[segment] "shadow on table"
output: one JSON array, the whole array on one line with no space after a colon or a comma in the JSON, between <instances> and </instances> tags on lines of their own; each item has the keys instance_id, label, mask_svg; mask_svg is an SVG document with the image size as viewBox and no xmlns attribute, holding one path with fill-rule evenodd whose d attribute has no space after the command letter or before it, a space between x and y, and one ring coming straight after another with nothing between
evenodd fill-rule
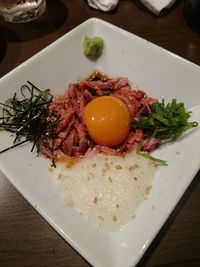
<instances>
[{"instance_id":1,"label":"shadow on table","mask_svg":"<svg viewBox=\"0 0 200 267\"><path fill-rule=\"evenodd\" d=\"M68 11L66 5L62 2L60 1L50 0L48 1L47 2L47 8L45 12L41 17L34 21L20 24L3 22L2 24L7 42L16 42L27 41L37 39L42 37L52 32L58 28L64 23L67 18L68 14Z\"/></svg>"},{"instance_id":2,"label":"shadow on table","mask_svg":"<svg viewBox=\"0 0 200 267\"><path fill-rule=\"evenodd\" d=\"M200 27L199 27L196 25L195 24L188 15L188 13L187 15L185 11L183 12L185 21L190 28L195 32L198 34L200 34Z\"/></svg>"},{"instance_id":3,"label":"shadow on table","mask_svg":"<svg viewBox=\"0 0 200 267\"><path fill-rule=\"evenodd\" d=\"M161 241L162 240L169 229L174 222L177 216L192 193L195 188L199 182L200 180L200 169L199 171L190 185L184 194L167 220L147 250L144 255L141 259L136 266L137 267L144 267L147 263L148 261L151 257Z\"/></svg>"},{"instance_id":4,"label":"shadow on table","mask_svg":"<svg viewBox=\"0 0 200 267\"><path fill-rule=\"evenodd\" d=\"M5 54L6 54L7 48L7 43L4 32L1 26L0 29L0 63L1 63L3 59Z\"/></svg>"}]
</instances>

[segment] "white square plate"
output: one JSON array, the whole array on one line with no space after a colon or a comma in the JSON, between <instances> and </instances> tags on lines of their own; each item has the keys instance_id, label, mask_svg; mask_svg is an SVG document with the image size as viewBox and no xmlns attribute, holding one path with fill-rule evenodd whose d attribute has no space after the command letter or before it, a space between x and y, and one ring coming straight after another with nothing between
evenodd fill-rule
<instances>
[{"instance_id":1,"label":"white square plate","mask_svg":"<svg viewBox=\"0 0 200 267\"><path fill-rule=\"evenodd\" d=\"M31 145L20 147L0 155L0 167L9 180L44 218L54 227L57 232L94 266L110 267L133 266L137 263L171 212L199 169L200 165L200 130L197 128L177 142L168 145L157 151L155 155L168 161L168 166L160 168L154 178L151 194L147 200L143 202L138 211L134 220L117 232L113 234L106 233L80 216L77 212L65 206L61 197L49 176L48 168L51 163L42 157L37 158L35 154L30 152ZM149 95L160 99L164 98L168 101L174 98L185 103L186 107L193 110L192 120L200 121L200 92L199 88L200 74L200 67L189 62L149 42L99 19L93 18L83 23L46 48L5 76L0 81L0 102L4 101L18 91L21 85L29 80L42 89L51 88L53 94L64 92L68 83L77 81L81 77L87 77L93 70L98 69L112 76L124 76L129 78L133 85L145 90ZM96 35L104 37L105 46L102 56L96 61L91 61L83 55L82 46L82 40L85 35L92 36ZM0 132L0 150L7 145L11 144L12 140L8 133Z\"/></svg>"}]
</instances>

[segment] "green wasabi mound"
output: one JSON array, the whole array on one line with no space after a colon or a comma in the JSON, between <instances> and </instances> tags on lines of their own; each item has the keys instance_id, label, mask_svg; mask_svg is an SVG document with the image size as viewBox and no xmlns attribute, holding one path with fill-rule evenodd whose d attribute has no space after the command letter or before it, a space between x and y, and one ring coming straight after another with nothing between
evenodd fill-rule
<instances>
[{"instance_id":1,"label":"green wasabi mound","mask_svg":"<svg viewBox=\"0 0 200 267\"><path fill-rule=\"evenodd\" d=\"M104 44L103 38L102 38L98 36L91 37L85 36L83 42L83 51L86 56L92 58L97 58L101 55L103 50Z\"/></svg>"}]
</instances>

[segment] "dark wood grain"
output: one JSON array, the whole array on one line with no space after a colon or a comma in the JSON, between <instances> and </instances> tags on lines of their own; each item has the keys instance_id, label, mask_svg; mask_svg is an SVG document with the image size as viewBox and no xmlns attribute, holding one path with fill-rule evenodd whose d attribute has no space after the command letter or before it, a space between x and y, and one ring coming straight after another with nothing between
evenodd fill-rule
<instances>
[{"instance_id":1,"label":"dark wood grain","mask_svg":"<svg viewBox=\"0 0 200 267\"><path fill-rule=\"evenodd\" d=\"M9 24L0 19L0 78L58 38L90 17L96 17L101 18L148 40L180 56L200 65L200 34L192 29L187 23L183 15L183 1L177 1L173 8L158 17L154 16L137 1L121 0L117 9L109 13L105 13L91 9L84 0L75 0L57 1L53 0L48 2L47 10L44 15L39 21L20 25ZM52 266L85 267L90 265L68 245L29 204L14 188L2 174L0 174L0 267L37 267ZM200 185L199 181L200 172L195 179L154 241L138 265L148 267L158 266L173 267L195 267L200 266Z\"/></svg>"}]
</instances>

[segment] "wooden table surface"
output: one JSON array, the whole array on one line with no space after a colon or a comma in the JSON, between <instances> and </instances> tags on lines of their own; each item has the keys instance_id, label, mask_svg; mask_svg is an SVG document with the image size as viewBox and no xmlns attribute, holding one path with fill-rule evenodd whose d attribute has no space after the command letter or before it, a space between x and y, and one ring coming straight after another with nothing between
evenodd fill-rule
<instances>
[{"instance_id":1,"label":"wooden table surface","mask_svg":"<svg viewBox=\"0 0 200 267\"><path fill-rule=\"evenodd\" d=\"M183 15L183 1L179 1L167 12L158 17L154 16L137 1L129 0L120 0L117 10L107 13L97 11L89 7L85 0L47 1L48 5L44 15L39 21L21 25L9 24L0 19L0 78L4 75L48 45L90 17L96 17L101 18L150 41L180 56L200 65L200 34L192 29L186 22ZM89 265L78 253L65 242L13 187L0 172L0 267L39 267L52 266L85 267ZM200 266L200 171L193 182L156 238L138 265L148 267L153 266L178 267L195 267Z\"/></svg>"}]
</instances>

